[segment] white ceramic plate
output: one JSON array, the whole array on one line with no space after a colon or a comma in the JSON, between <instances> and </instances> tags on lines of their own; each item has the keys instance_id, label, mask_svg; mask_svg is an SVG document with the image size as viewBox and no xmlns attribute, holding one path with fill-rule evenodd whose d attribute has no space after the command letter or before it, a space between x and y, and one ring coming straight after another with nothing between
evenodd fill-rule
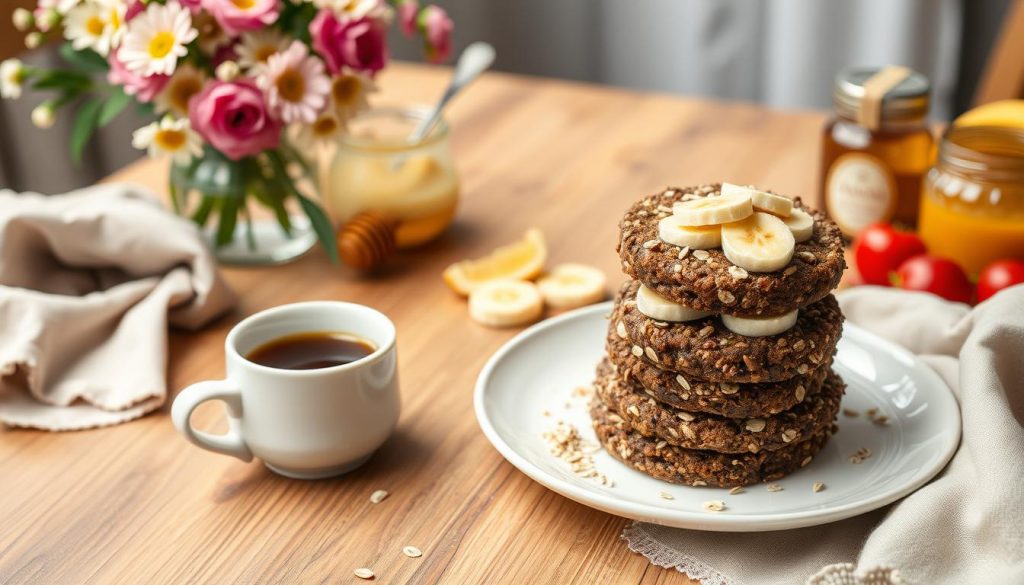
<instances>
[{"instance_id":1,"label":"white ceramic plate","mask_svg":"<svg viewBox=\"0 0 1024 585\"><path fill-rule=\"evenodd\" d=\"M716 531L767 531L816 525L840 520L884 506L915 491L943 468L958 447L961 426L957 403L948 388L934 372L902 348L846 323L834 367L849 386L842 406L860 411L860 417L839 416L840 430L808 466L776 482L784 491L768 492L764 484L745 487L745 493L730 495L726 489L679 486L651 478L622 464L601 450L593 455L598 470L616 482L611 488L573 474L566 463L552 455L542 435L561 419L576 426L587 439L596 443L587 410L587 398L573 397L573 388L590 385L596 364L602 356L610 302L571 312L535 325L512 339L489 360L478 378L474 399L478 421L488 439L507 460L539 483L582 504L616 515L669 526ZM863 412L872 407L890 418L889 426L882 427L869 422ZM728 509L717 513L702 510L704 501L724 500ZM861 447L871 449L872 456L857 465L848 458ZM813 483L822 481L827 488L814 494ZM662 499L660 492L672 494L673 500Z\"/></svg>"}]
</instances>

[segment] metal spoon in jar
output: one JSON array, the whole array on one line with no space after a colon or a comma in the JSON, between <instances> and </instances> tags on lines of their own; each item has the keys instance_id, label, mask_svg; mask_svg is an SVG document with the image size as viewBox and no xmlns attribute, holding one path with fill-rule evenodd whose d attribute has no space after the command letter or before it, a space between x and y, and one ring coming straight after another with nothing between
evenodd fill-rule
<instances>
[{"instance_id":1,"label":"metal spoon in jar","mask_svg":"<svg viewBox=\"0 0 1024 585\"><path fill-rule=\"evenodd\" d=\"M443 109L456 94L491 66L495 57L495 48L487 42L474 42L464 49L458 60L450 84L441 98L426 117L409 136L408 141L415 144L421 141L427 136L439 119Z\"/></svg>"}]
</instances>

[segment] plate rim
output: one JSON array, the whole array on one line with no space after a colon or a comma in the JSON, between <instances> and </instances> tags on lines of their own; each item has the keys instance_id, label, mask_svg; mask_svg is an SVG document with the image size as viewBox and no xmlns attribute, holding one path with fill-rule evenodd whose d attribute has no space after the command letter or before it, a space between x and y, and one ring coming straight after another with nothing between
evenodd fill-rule
<instances>
[{"instance_id":1,"label":"plate rim","mask_svg":"<svg viewBox=\"0 0 1024 585\"><path fill-rule=\"evenodd\" d=\"M567 321L589 317L594 313L609 312L613 305L612 300L573 310L537 323L525 329L504 343L487 361L477 377L473 395L473 404L477 422L489 442L507 461L536 482L561 495L582 504L617 516L674 527L709 531L732 532L755 532L815 526L845 519L878 509L905 497L926 484L946 467L958 448L961 440L962 425L959 405L952 391L935 371L907 349L848 322L844 323L843 337L849 334L866 339L898 358L912 363L943 394L941 400L953 400L952 411L956 421L952 438L942 445L943 451L936 464L926 472L915 475L913 480L867 499L836 506L798 512L747 514L741 516L715 515L682 509L673 510L642 503L628 502L595 490L588 490L547 472L509 445L492 423L484 405L484 398L495 370L509 353L543 331L559 326Z\"/></svg>"}]
</instances>

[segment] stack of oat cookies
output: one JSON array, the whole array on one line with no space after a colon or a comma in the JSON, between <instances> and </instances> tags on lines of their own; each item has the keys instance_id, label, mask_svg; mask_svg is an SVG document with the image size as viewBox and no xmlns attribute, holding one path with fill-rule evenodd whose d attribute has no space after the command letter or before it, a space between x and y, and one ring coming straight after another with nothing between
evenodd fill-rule
<instances>
[{"instance_id":1,"label":"stack of oat cookies","mask_svg":"<svg viewBox=\"0 0 1024 585\"><path fill-rule=\"evenodd\" d=\"M647 197L630 208L621 222L618 248L625 273L631 278L620 288L610 320L606 357L598 367L591 416L599 439L612 456L658 479L689 485L731 487L776 479L808 464L824 446L833 429L845 385L830 367L844 320L832 292L845 269L842 238L838 227L821 214L787 198L748 187L715 184L667 191Z\"/></svg>"}]
</instances>

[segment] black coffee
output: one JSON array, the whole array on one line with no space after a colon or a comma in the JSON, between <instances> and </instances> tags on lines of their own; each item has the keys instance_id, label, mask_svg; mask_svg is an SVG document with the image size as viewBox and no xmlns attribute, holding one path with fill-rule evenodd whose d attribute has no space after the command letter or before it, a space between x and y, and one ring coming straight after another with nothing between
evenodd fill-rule
<instances>
[{"instance_id":1,"label":"black coffee","mask_svg":"<svg viewBox=\"0 0 1024 585\"><path fill-rule=\"evenodd\" d=\"M371 343L351 334L331 331L297 333L277 338L258 346L246 355L247 359L261 365L274 368L294 370L306 370L323 368L346 364L359 360L373 353L376 349Z\"/></svg>"}]
</instances>

